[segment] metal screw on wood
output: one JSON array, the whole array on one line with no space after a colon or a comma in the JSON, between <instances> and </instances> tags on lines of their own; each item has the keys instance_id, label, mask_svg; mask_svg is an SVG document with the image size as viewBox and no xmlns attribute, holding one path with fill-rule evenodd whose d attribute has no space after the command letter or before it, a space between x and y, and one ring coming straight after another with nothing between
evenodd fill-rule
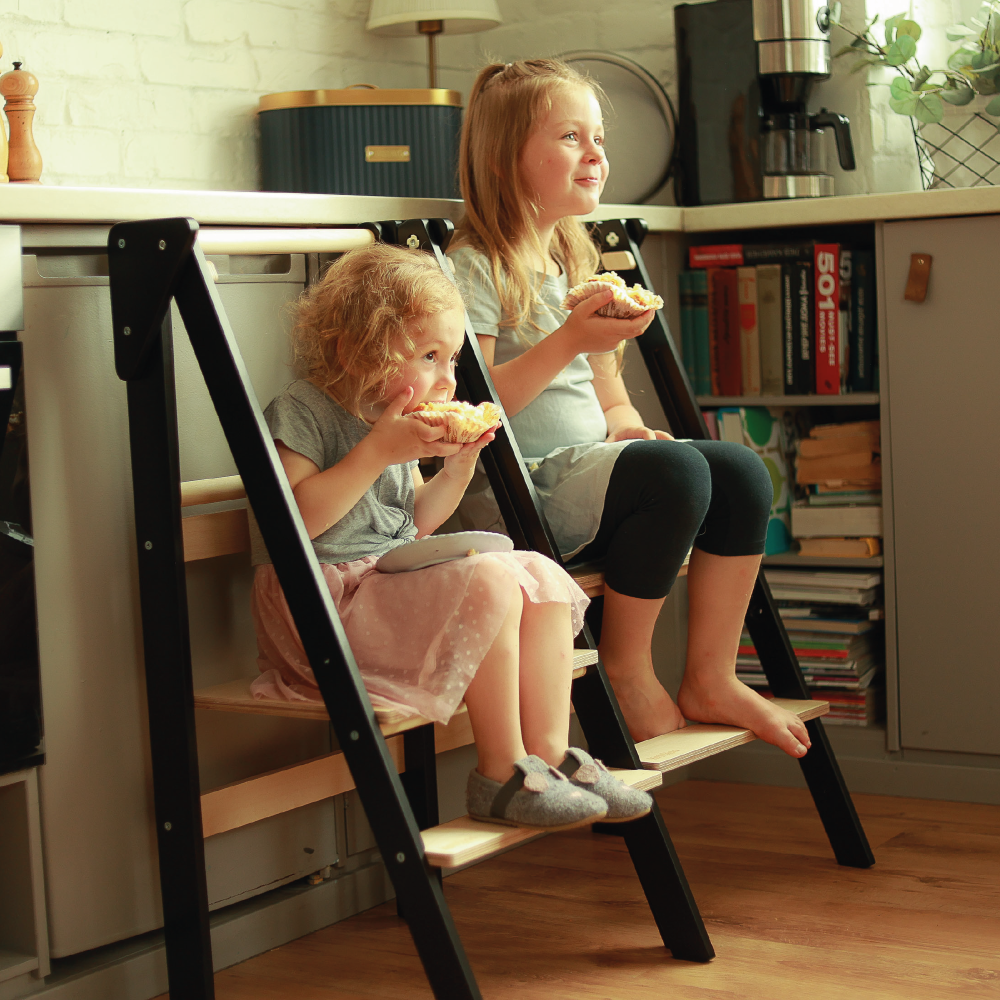
<instances>
[{"instance_id":1,"label":"metal screw on wood","mask_svg":"<svg viewBox=\"0 0 1000 1000\"><path fill-rule=\"evenodd\" d=\"M153 548L153 544L151 541L147 541L144 543L144 547L147 551L152 549Z\"/></svg>"},{"instance_id":2,"label":"metal screw on wood","mask_svg":"<svg viewBox=\"0 0 1000 1000\"><path fill-rule=\"evenodd\" d=\"M130 336L131 332L131 328L128 326L123 327L123 332L124 336Z\"/></svg>"},{"instance_id":3,"label":"metal screw on wood","mask_svg":"<svg viewBox=\"0 0 1000 1000\"><path fill-rule=\"evenodd\" d=\"M164 829L169 832L172 828L172 823L168 821L164 823Z\"/></svg>"},{"instance_id":4,"label":"metal screw on wood","mask_svg":"<svg viewBox=\"0 0 1000 1000\"><path fill-rule=\"evenodd\" d=\"M120 239L116 242L119 248L124 248L126 244L124 239Z\"/></svg>"},{"instance_id":5,"label":"metal screw on wood","mask_svg":"<svg viewBox=\"0 0 1000 1000\"><path fill-rule=\"evenodd\" d=\"M405 863L405 854L402 852L397 852L396 859L398 863Z\"/></svg>"},{"instance_id":6,"label":"metal screw on wood","mask_svg":"<svg viewBox=\"0 0 1000 1000\"><path fill-rule=\"evenodd\" d=\"M166 248L166 242L162 239L158 242L158 246L160 250L165 250Z\"/></svg>"},{"instance_id":7,"label":"metal screw on wood","mask_svg":"<svg viewBox=\"0 0 1000 1000\"><path fill-rule=\"evenodd\" d=\"M416 235L412 235L407 238L406 242L408 247L412 249L416 249L419 248L420 243L419 239Z\"/></svg>"},{"instance_id":8,"label":"metal screw on wood","mask_svg":"<svg viewBox=\"0 0 1000 1000\"><path fill-rule=\"evenodd\" d=\"M358 731L351 731L349 735L352 741L356 741L359 739L359 735Z\"/></svg>"}]
</instances>

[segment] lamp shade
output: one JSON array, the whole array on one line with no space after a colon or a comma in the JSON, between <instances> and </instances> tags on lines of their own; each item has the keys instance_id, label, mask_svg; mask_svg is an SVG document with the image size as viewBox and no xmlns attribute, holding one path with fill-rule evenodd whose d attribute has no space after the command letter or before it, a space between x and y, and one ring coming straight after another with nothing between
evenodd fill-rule
<instances>
[{"instance_id":1,"label":"lamp shade","mask_svg":"<svg viewBox=\"0 0 1000 1000\"><path fill-rule=\"evenodd\" d=\"M419 34L418 21L442 21L442 32L450 34L472 33L490 29L499 25L502 21L496 0L372 0L370 12L366 28L375 34L391 36L414 36Z\"/></svg>"}]
</instances>

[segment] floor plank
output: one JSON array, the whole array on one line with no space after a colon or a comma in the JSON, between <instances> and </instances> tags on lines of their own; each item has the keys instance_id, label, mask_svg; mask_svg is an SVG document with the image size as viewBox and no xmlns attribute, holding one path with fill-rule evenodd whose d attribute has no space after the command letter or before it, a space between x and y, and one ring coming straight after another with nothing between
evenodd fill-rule
<instances>
[{"instance_id":1,"label":"floor plank","mask_svg":"<svg viewBox=\"0 0 1000 1000\"><path fill-rule=\"evenodd\" d=\"M621 840L581 831L552 835L447 878L445 892L486 1000L774 1000L803 996L816 1000L944 1000L1000 996L1000 807L860 795L854 798L876 853L877 866L866 871L837 867L806 791L708 782L684 782L656 793L719 956L708 966L676 961L663 949ZM405 925L395 916L394 904L385 904L216 975L218 1000L369 1000L386 997L427 1000L431 995Z\"/></svg>"}]
</instances>

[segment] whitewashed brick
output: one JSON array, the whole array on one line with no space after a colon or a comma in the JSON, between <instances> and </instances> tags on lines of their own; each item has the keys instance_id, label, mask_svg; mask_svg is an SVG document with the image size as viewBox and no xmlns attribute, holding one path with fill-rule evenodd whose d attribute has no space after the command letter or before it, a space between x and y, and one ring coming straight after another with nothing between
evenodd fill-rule
<instances>
[{"instance_id":1,"label":"whitewashed brick","mask_svg":"<svg viewBox=\"0 0 1000 1000\"><path fill-rule=\"evenodd\" d=\"M34 50L25 59L25 68L30 68L39 78L41 84L47 75L55 72L65 77L86 80L134 80L137 74L135 43L129 35L62 27L58 30L50 30L40 33L35 40Z\"/></svg>"},{"instance_id":2,"label":"whitewashed brick","mask_svg":"<svg viewBox=\"0 0 1000 1000\"><path fill-rule=\"evenodd\" d=\"M46 132L40 145L43 158L42 182L49 182L63 170L71 170L78 178L87 178L86 183L101 186L119 183L122 171L121 152L121 136L116 130L64 127Z\"/></svg>"},{"instance_id":3,"label":"whitewashed brick","mask_svg":"<svg viewBox=\"0 0 1000 1000\"><path fill-rule=\"evenodd\" d=\"M239 13L239 4L224 0L220 3L215 0L189 0L184 6L183 15L189 40L193 42L205 42L224 43L235 42L244 38L246 30L244 20Z\"/></svg>"},{"instance_id":4,"label":"whitewashed brick","mask_svg":"<svg viewBox=\"0 0 1000 1000\"><path fill-rule=\"evenodd\" d=\"M257 80L253 58L246 48L238 46L187 46L177 43L152 41L139 44L139 66L146 81L157 83L170 83L194 88L209 87L239 90L251 90L255 88Z\"/></svg>"},{"instance_id":5,"label":"whitewashed brick","mask_svg":"<svg viewBox=\"0 0 1000 1000\"><path fill-rule=\"evenodd\" d=\"M65 0L63 18L66 23L72 26L141 35L174 36L179 32L181 25L180 0L81 0Z\"/></svg>"},{"instance_id":6,"label":"whitewashed brick","mask_svg":"<svg viewBox=\"0 0 1000 1000\"><path fill-rule=\"evenodd\" d=\"M256 68L259 92L268 93L294 90L317 89L331 86L327 81L330 77L331 57L323 54L307 53L298 53L294 60L290 60L286 52L262 49L254 50L252 57Z\"/></svg>"},{"instance_id":7,"label":"whitewashed brick","mask_svg":"<svg viewBox=\"0 0 1000 1000\"><path fill-rule=\"evenodd\" d=\"M49 24L58 24L62 19L62 0L31 0L27 3L22 0L0 0L0 16L2 16L5 33L9 24L21 21L30 21Z\"/></svg>"},{"instance_id":8,"label":"whitewashed brick","mask_svg":"<svg viewBox=\"0 0 1000 1000\"><path fill-rule=\"evenodd\" d=\"M296 11L249 0L189 0L184 9L184 17L190 39L196 42L226 43L246 39L253 46L291 48L294 44Z\"/></svg>"}]
</instances>

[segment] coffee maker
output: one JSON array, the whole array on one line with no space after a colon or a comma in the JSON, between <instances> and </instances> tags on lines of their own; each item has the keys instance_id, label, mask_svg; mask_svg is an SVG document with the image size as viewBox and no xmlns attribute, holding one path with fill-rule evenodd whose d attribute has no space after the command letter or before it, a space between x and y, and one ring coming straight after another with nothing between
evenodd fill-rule
<instances>
[{"instance_id":1,"label":"coffee maker","mask_svg":"<svg viewBox=\"0 0 1000 1000\"><path fill-rule=\"evenodd\" d=\"M764 198L816 197L834 194L832 176L826 170L825 128L833 127L840 165L843 170L856 169L849 122L845 116L828 112L825 108L818 113L810 113L805 109L813 84L830 76L830 8L821 0L752 0L754 33L761 104L762 173Z\"/></svg>"},{"instance_id":2,"label":"coffee maker","mask_svg":"<svg viewBox=\"0 0 1000 1000\"><path fill-rule=\"evenodd\" d=\"M836 136L840 164L844 170L855 169L848 118L825 110L809 113L807 105L814 83L830 77L829 10L820 0L712 0L704 3L678 4L674 9L678 67L678 166L675 178L677 202L682 205L703 205L776 198L809 197L833 194L833 177L826 171L827 129Z\"/></svg>"}]
</instances>

